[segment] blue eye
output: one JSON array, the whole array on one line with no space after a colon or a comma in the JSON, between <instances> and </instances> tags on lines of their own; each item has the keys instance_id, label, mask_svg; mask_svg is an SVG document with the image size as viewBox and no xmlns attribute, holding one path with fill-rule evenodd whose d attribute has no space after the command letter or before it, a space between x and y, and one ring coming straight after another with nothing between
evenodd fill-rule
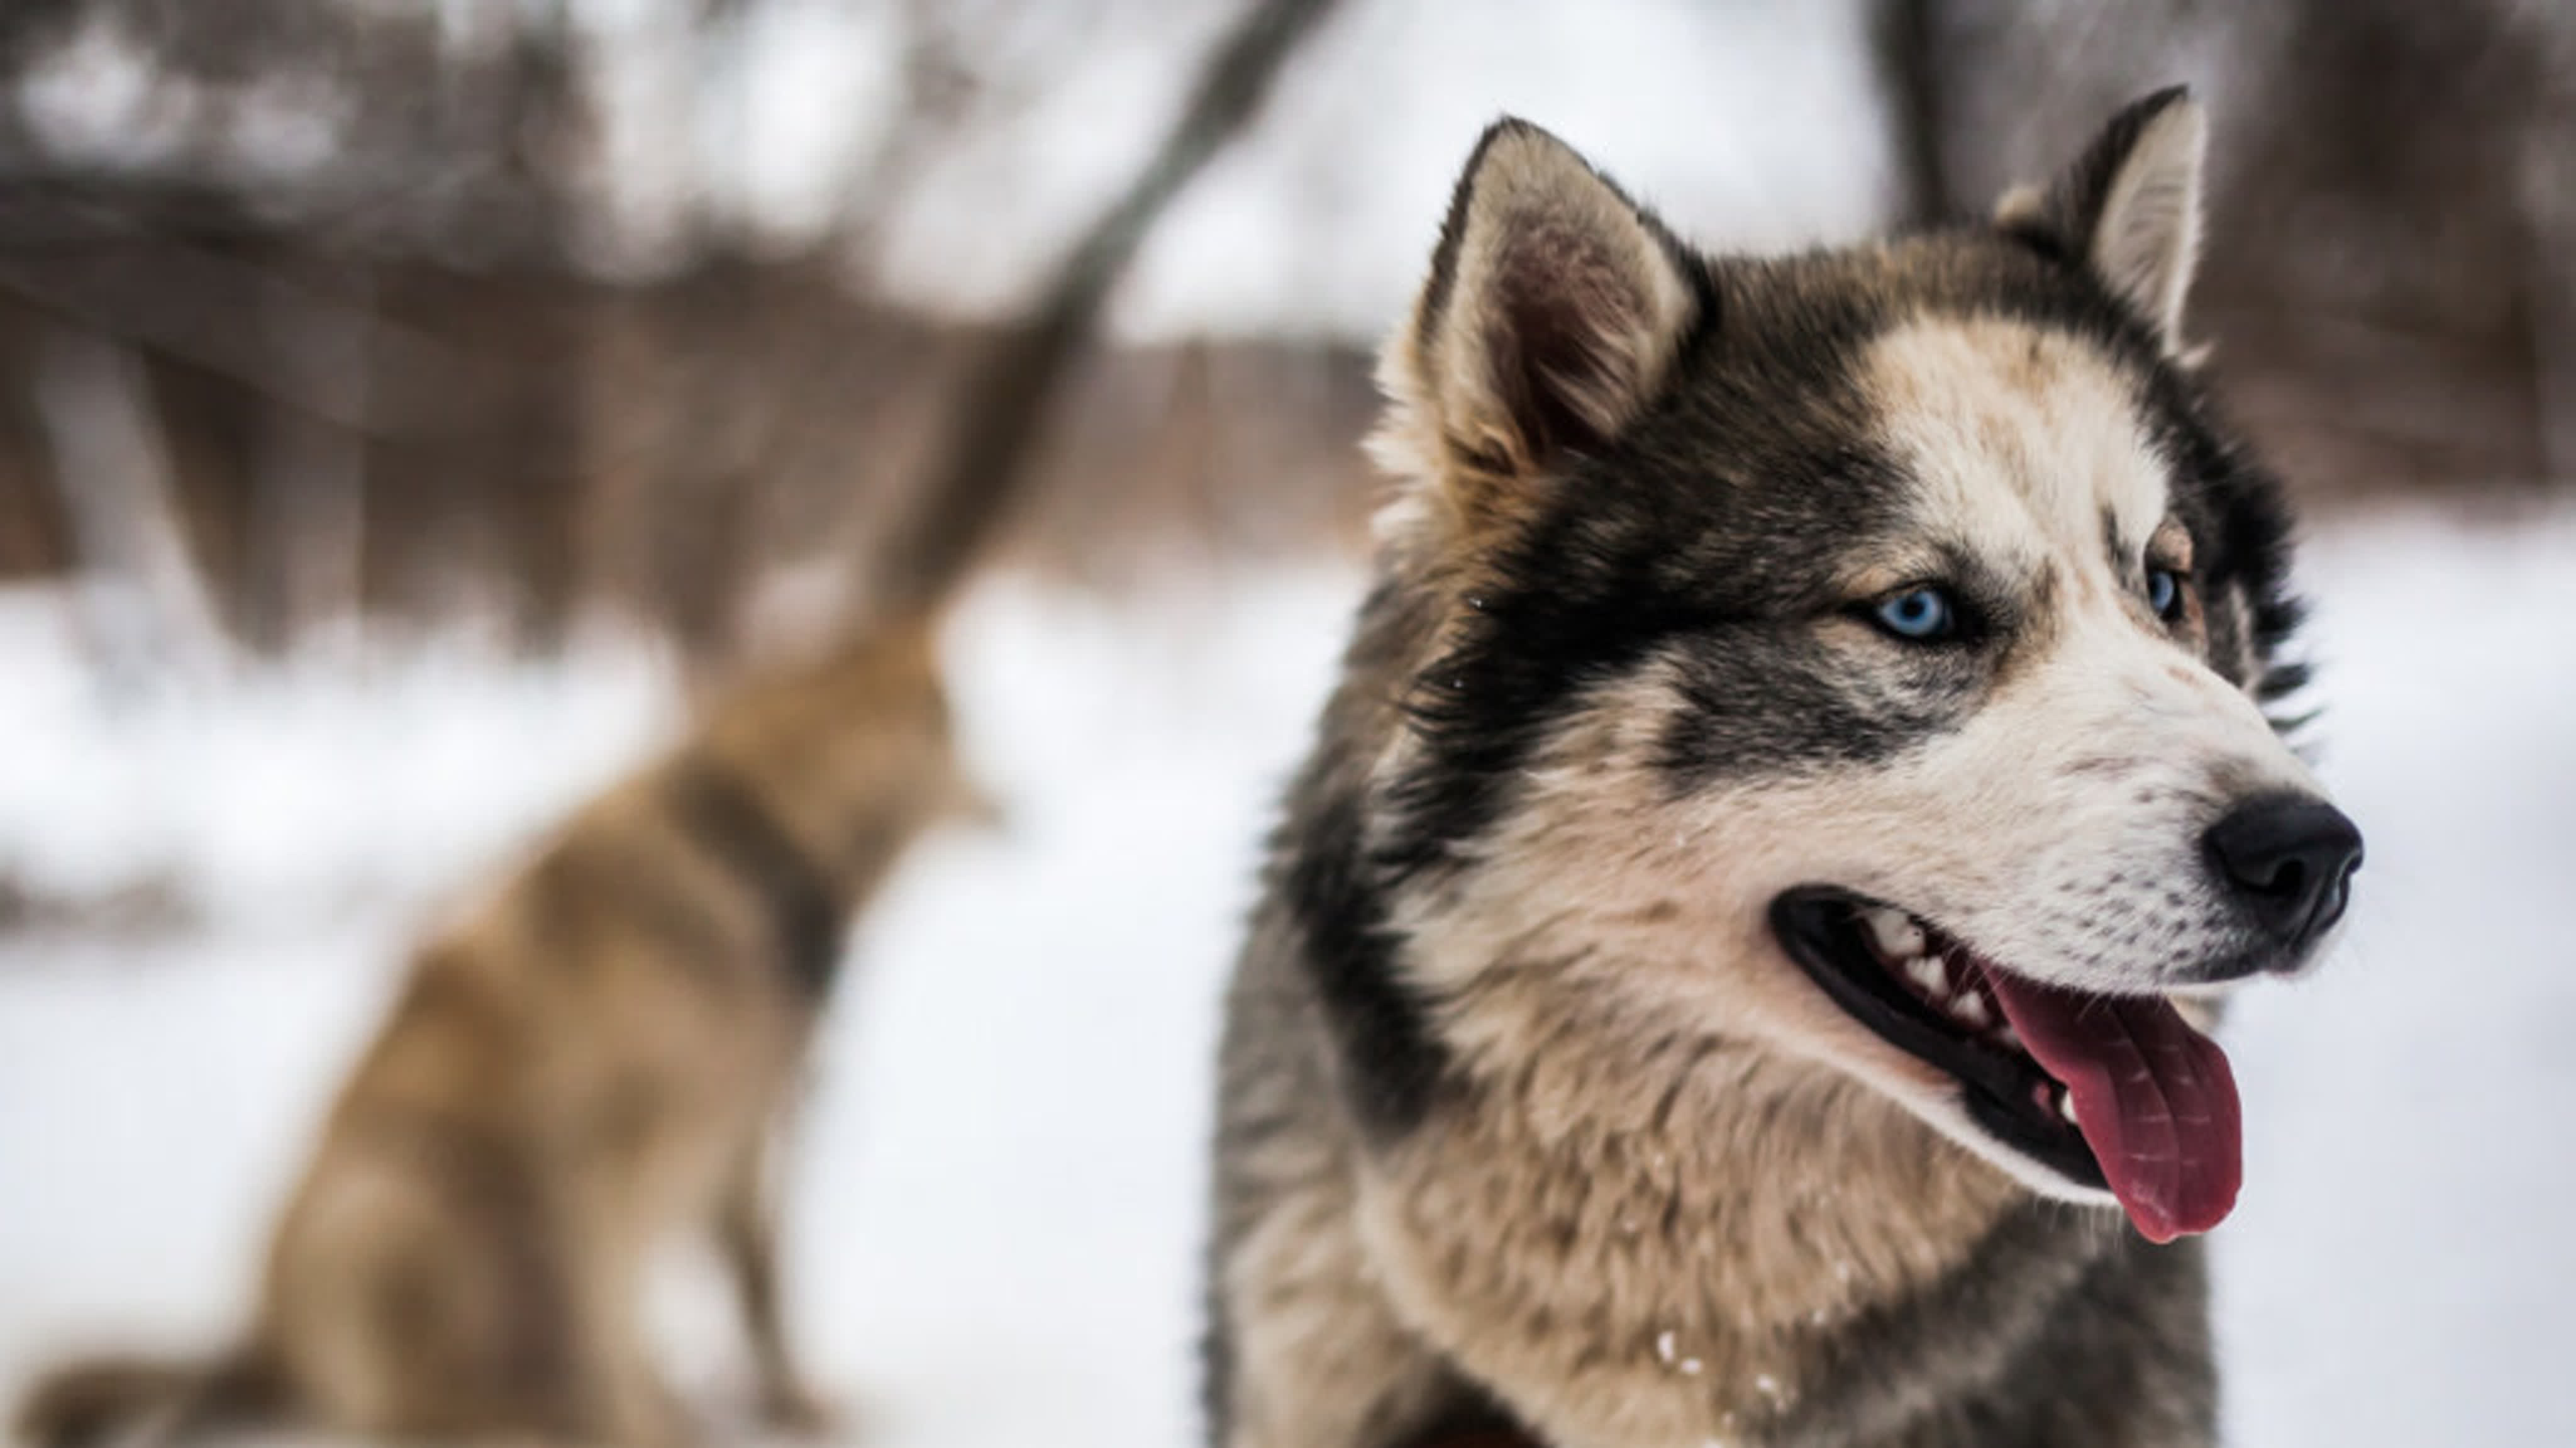
<instances>
[{"instance_id":1,"label":"blue eye","mask_svg":"<svg viewBox=\"0 0 2576 1448\"><path fill-rule=\"evenodd\" d=\"M2182 611L2182 594L2180 577L2173 569L2151 568L2147 576L2148 602L2158 617L2170 622L2180 618Z\"/></svg>"},{"instance_id":2,"label":"blue eye","mask_svg":"<svg viewBox=\"0 0 2576 1448\"><path fill-rule=\"evenodd\" d=\"M1937 641L1950 637L1957 629L1956 611L1948 591L1937 587L1923 586L1908 589L1888 596L1876 604L1872 616L1879 626L1900 639L1917 642Z\"/></svg>"}]
</instances>

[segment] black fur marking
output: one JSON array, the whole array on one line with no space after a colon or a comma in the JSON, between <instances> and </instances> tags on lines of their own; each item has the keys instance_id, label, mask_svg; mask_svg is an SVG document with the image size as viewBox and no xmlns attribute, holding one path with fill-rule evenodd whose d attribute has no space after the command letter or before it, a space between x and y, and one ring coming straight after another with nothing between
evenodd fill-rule
<instances>
[{"instance_id":1,"label":"black fur marking","mask_svg":"<svg viewBox=\"0 0 2576 1448\"><path fill-rule=\"evenodd\" d=\"M1754 642L1720 641L1712 652L1684 654L1680 694L1689 707L1673 720L1664 740L1662 766L1680 789L1695 789L1788 760L1810 765L1881 763L1965 723L1990 673L1979 657L1946 653L1916 661L1914 689L1906 696L1858 697L1849 683L1850 666L1829 651L1792 637ZM1759 661L1748 668L1748 656L1759 650Z\"/></svg>"},{"instance_id":2,"label":"black fur marking","mask_svg":"<svg viewBox=\"0 0 2576 1448\"><path fill-rule=\"evenodd\" d=\"M1422 1002L1401 976L1382 892L1362 839L1360 807L1355 788L1346 787L1313 801L1294 837L1283 829L1279 889L1304 938L1304 955L1340 1048L1346 1089L1362 1127L1382 1139L1403 1135L1426 1115L1447 1065L1446 1053L1429 1028Z\"/></svg>"},{"instance_id":3,"label":"black fur marking","mask_svg":"<svg viewBox=\"0 0 2576 1448\"><path fill-rule=\"evenodd\" d=\"M2211 401L2187 375L2165 366L2151 374L2148 421L2172 463L2174 509L2194 540L2194 580L2208 616L2212 667L2269 708L2306 684L2308 667L2281 657L2305 617L2305 605L2290 590L2289 573L2293 539L2283 484L2260 462L2228 437ZM2263 671L2258 679L2243 679L2234 643L2242 636ZM2241 589L2251 616L2237 620L2232 598Z\"/></svg>"},{"instance_id":4,"label":"black fur marking","mask_svg":"<svg viewBox=\"0 0 2576 1448\"><path fill-rule=\"evenodd\" d=\"M1222 1286L1229 1245L1211 1238L1202 1257L1199 1295L1200 1331L1197 1354L1201 1444L1224 1445L1233 1442L1235 1347Z\"/></svg>"},{"instance_id":5,"label":"black fur marking","mask_svg":"<svg viewBox=\"0 0 2576 1448\"><path fill-rule=\"evenodd\" d=\"M1475 839L1500 812L1509 780L1589 686L1615 677L1676 633L1705 626L1709 619L1654 591L1637 565L1652 560L1602 560L1589 570L1587 592L1560 591L1553 585L1578 582L1541 564L1522 585L1492 592L1461 646L1423 672L1407 701L1409 716L1431 748L1424 761L1393 792L1399 827L1390 833L1376 860L1398 879L1437 866L1454 845Z\"/></svg>"},{"instance_id":6,"label":"black fur marking","mask_svg":"<svg viewBox=\"0 0 2576 1448\"><path fill-rule=\"evenodd\" d=\"M1771 1425L1766 1441L1806 1443L1915 1442L2045 1446L2116 1441L2207 1442L2214 1430L2216 1387L2209 1360L2201 1245L2195 1240L2157 1247L2096 1216L2034 1200L2002 1222L1967 1263L1911 1299L1877 1308L1834 1332L1824 1370ZM1968 1388L1926 1416L1920 1383L1951 1382ZM1907 1374L1890 1374L1891 1362L1909 1364Z\"/></svg>"},{"instance_id":7,"label":"black fur marking","mask_svg":"<svg viewBox=\"0 0 2576 1448\"><path fill-rule=\"evenodd\" d=\"M1457 1401L1435 1416L1432 1422L1400 1439L1399 1448L1542 1448L1542 1441L1481 1390L1462 1387L1456 1389Z\"/></svg>"},{"instance_id":8,"label":"black fur marking","mask_svg":"<svg viewBox=\"0 0 2576 1448\"><path fill-rule=\"evenodd\" d=\"M773 925L781 961L792 982L809 997L819 999L832 987L841 956L846 913L832 880L787 833L745 783L715 760L692 754L673 766L669 784L675 809L690 834L755 892Z\"/></svg>"}]
</instances>

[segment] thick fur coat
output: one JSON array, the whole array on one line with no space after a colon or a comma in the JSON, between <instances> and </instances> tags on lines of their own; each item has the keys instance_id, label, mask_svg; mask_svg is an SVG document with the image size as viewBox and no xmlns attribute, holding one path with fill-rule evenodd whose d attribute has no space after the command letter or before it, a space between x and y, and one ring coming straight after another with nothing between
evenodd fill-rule
<instances>
[{"instance_id":1,"label":"thick fur coat","mask_svg":"<svg viewBox=\"0 0 2576 1448\"><path fill-rule=\"evenodd\" d=\"M1467 165L1415 311L1386 347L1380 457L1400 479L1343 677L1290 799L1227 1005L1209 1288L1210 1438L1226 1448L1383 1448L1444 1441L1619 1448L2205 1447L2215 1427L2202 1231L2234 1200L2234 1103L2205 998L2244 975L2301 968L2331 933L2360 844L2264 713L2298 682L2279 487L2224 428L2181 331L2200 225L2201 113L2172 91L2124 111L2057 184L2007 197L1993 222L1781 259L1699 254L1552 136L1517 121L1495 126ZM2101 1020L2133 1025L2163 1103L2086 1055Z\"/></svg>"}]
</instances>

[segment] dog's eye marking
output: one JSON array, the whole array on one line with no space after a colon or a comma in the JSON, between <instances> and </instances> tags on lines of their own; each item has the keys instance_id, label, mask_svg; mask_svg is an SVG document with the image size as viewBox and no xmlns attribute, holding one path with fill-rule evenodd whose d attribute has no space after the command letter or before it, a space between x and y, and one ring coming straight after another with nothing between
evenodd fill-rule
<instances>
[{"instance_id":1,"label":"dog's eye marking","mask_svg":"<svg viewBox=\"0 0 2576 1448\"><path fill-rule=\"evenodd\" d=\"M2189 611L2188 589L2192 578L2193 548L2191 535L2178 519L2168 516L2151 537L2143 560L2146 599L2157 618L2171 627L2186 622Z\"/></svg>"},{"instance_id":2,"label":"dog's eye marking","mask_svg":"<svg viewBox=\"0 0 2576 1448\"><path fill-rule=\"evenodd\" d=\"M1903 641L1923 643L1945 641L1957 635L1959 628L1959 612L1949 590L1933 585L1916 585L1885 596L1872 607L1870 617L1885 632Z\"/></svg>"},{"instance_id":3,"label":"dog's eye marking","mask_svg":"<svg viewBox=\"0 0 2576 1448\"><path fill-rule=\"evenodd\" d=\"M2184 613L2183 575L2176 569L2151 565L2147 572L2147 598L2154 613L2167 624L2180 622Z\"/></svg>"}]
</instances>

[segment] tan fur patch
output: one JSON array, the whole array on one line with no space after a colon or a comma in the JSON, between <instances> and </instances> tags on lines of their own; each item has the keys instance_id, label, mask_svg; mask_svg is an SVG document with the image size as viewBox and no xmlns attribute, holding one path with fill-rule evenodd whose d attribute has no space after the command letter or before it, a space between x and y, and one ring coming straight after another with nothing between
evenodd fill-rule
<instances>
[{"instance_id":1,"label":"tan fur patch","mask_svg":"<svg viewBox=\"0 0 2576 1448\"><path fill-rule=\"evenodd\" d=\"M2103 579L2111 562L2102 556L2103 517L2109 511L2124 536L2142 539L2157 531L2166 511L2166 465L2136 423L2138 384L2099 352L2074 338L2004 321L1943 319L1901 326L1872 344L1859 372L1890 443L1917 483L1915 509L1928 532L1956 539L2030 577L2058 566L2074 581Z\"/></svg>"}]
</instances>

